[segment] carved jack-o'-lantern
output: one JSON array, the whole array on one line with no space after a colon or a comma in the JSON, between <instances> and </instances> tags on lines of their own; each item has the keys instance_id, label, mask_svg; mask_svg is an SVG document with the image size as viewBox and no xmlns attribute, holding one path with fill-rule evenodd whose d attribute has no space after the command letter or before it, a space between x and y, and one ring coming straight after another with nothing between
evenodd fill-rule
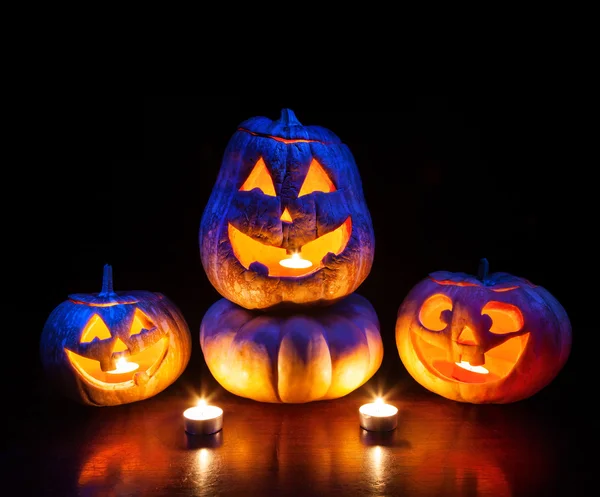
<instances>
[{"instance_id":1,"label":"carved jack-o'-lantern","mask_svg":"<svg viewBox=\"0 0 600 497\"><path fill-rule=\"evenodd\" d=\"M102 292L95 294L74 294L53 310L46 322L41 336L40 351L43 365L50 379L61 392L77 401L86 404L101 406L124 404L148 398L162 391L179 377L189 362L191 351L191 337L188 326L178 308L164 295L156 292L140 291L117 293L113 291L112 267L105 265Z\"/></svg>"},{"instance_id":2,"label":"carved jack-o'-lantern","mask_svg":"<svg viewBox=\"0 0 600 497\"><path fill-rule=\"evenodd\" d=\"M328 307L306 308L302 311L266 312L245 309L225 299L221 299L211 306L202 320L200 332L200 343L206 363L215 379L227 390L237 395L259 401L274 403L303 403L342 397L364 384L378 369L383 359L383 348L377 315L368 300L356 293Z\"/></svg>"},{"instance_id":3,"label":"carved jack-o'-lantern","mask_svg":"<svg viewBox=\"0 0 600 497\"><path fill-rule=\"evenodd\" d=\"M351 152L333 132L318 126L302 126L290 109L284 109L279 120L273 121L264 117L254 117L240 124L227 146L218 177L202 217L199 237L202 264L213 286L226 298L248 309L265 309L280 304L330 304L356 290L370 272L374 254L374 237L371 218L364 199L359 173Z\"/></svg>"},{"instance_id":4,"label":"carved jack-o'-lantern","mask_svg":"<svg viewBox=\"0 0 600 497\"><path fill-rule=\"evenodd\" d=\"M487 273L488 261L482 259L478 278L464 273L434 272L411 289L399 308L396 325L396 343L403 364L416 381L433 392L452 400L474 403L509 403L529 397L551 382L563 367L570 353L572 339L570 322L564 308L547 290L524 279L505 273Z\"/></svg>"}]
</instances>

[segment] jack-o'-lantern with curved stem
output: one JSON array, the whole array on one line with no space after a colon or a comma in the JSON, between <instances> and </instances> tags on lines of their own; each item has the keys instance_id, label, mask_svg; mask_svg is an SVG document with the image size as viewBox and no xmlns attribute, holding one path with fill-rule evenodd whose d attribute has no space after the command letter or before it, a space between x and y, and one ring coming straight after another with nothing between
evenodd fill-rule
<instances>
[{"instance_id":1,"label":"jack-o'-lantern with curved stem","mask_svg":"<svg viewBox=\"0 0 600 497\"><path fill-rule=\"evenodd\" d=\"M162 293L146 291L118 292L113 291L112 266L105 265L101 292L94 294L74 294L55 308L46 321L41 335L40 348L41 359L49 381L63 394L83 404L99 406L110 406L134 402L148 398L162 391L176 380L187 366L191 353L191 337L188 326L179 309Z\"/></svg>"},{"instance_id":2,"label":"jack-o'-lantern with curved stem","mask_svg":"<svg viewBox=\"0 0 600 497\"><path fill-rule=\"evenodd\" d=\"M478 276L444 271L434 272L411 289L399 308L396 325L396 344L403 364L414 379L427 389L449 399L472 403L509 403L529 397L550 383L564 366L571 351L572 334L570 322L565 309L547 290L522 278L501 272L488 274L488 260L482 259Z\"/></svg>"},{"instance_id":3,"label":"jack-o'-lantern with curved stem","mask_svg":"<svg viewBox=\"0 0 600 497\"><path fill-rule=\"evenodd\" d=\"M356 290L370 272L374 254L374 234L370 214L366 205L359 173L353 156L348 147L332 132L320 126L303 126L290 109L283 109L279 120L273 121L264 117L253 117L241 123L227 145L217 180L202 216L199 236L202 265L211 283L223 297L247 309L264 309L295 304L312 305L329 305Z\"/></svg>"}]
</instances>

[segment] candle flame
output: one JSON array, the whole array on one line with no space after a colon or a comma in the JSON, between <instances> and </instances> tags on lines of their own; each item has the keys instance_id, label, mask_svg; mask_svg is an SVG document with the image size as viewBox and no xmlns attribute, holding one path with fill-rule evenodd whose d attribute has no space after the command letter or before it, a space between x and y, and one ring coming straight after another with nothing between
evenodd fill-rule
<instances>
[{"instance_id":1,"label":"candle flame","mask_svg":"<svg viewBox=\"0 0 600 497\"><path fill-rule=\"evenodd\" d=\"M454 363L460 367L466 370L477 373L482 374L488 374L489 372L485 367L481 366L475 366L471 365L468 361L463 361L459 362Z\"/></svg>"},{"instance_id":2,"label":"candle flame","mask_svg":"<svg viewBox=\"0 0 600 497\"><path fill-rule=\"evenodd\" d=\"M289 258L283 259L279 261L279 264L285 267L290 268L307 268L312 266L312 262L308 260L302 258L301 254L298 252L293 252Z\"/></svg>"},{"instance_id":3,"label":"candle flame","mask_svg":"<svg viewBox=\"0 0 600 497\"><path fill-rule=\"evenodd\" d=\"M137 363L127 361L126 357L121 357L117 359L115 365L115 369L106 372L112 374L117 374L130 372L134 371L140 367Z\"/></svg>"},{"instance_id":4,"label":"candle flame","mask_svg":"<svg viewBox=\"0 0 600 497\"><path fill-rule=\"evenodd\" d=\"M202 399L200 399L199 401L198 399L197 406L202 409L202 408L206 408L207 404L206 400Z\"/></svg>"},{"instance_id":5,"label":"candle flame","mask_svg":"<svg viewBox=\"0 0 600 497\"><path fill-rule=\"evenodd\" d=\"M378 405L383 405L384 403L383 399L380 397L378 397L376 398L374 403Z\"/></svg>"}]
</instances>

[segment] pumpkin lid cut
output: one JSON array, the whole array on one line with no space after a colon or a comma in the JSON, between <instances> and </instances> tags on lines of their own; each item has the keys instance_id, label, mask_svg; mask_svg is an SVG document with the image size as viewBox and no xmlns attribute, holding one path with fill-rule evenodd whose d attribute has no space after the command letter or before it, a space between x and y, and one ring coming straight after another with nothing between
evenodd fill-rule
<instances>
[{"instance_id":1,"label":"pumpkin lid cut","mask_svg":"<svg viewBox=\"0 0 600 497\"><path fill-rule=\"evenodd\" d=\"M478 286L489 287L497 291L509 290L524 286L534 287L534 285L527 279L503 272L488 273L489 264L486 258L482 258L480 262L477 276L472 275L462 272L440 271L433 272L429 274L429 278L435 282L444 285L467 286Z\"/></svg>"},{"instance_id":2,"label":"pumpkin lid cut","mask_svg":"<svg viewBox=\"0 0 600 497\"><path fill-rule=\"evenodd\" d=\"M280 118L277 120L272 120L266 117L260 116L250 118L241 123L238 128L242 131L257 135L285 141L312 142L318 142L330 144L342 144L340 138L334 133L328 129L317 125L303 126L296 117L294 113L291 109L282 109Z\"/></svg>"}]
</instances>

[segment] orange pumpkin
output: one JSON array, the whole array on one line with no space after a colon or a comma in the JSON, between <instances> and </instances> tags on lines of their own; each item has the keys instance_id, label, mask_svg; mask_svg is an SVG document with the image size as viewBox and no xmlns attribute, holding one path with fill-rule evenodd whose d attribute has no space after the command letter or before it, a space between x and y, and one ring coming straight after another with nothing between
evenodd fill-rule
<instances>
[{"instance_id":1,"label":"orange pumpkin","mask_svg":"<svg viewBox=\"0 0 600 497\"><path fill-rule=\"evenodd\" d=\"M364 384L379 369L384 355L377 314L368 300L356 293L328 307L304 309L296 312L264 312L248 310L223 298L211 306L203 318L200 331L200 344L207 365L215 379L227 390L239 396L270 403L301 403L342 397Z\"/></svg>"},{"instance_id":2,"label":"orange pumpkin","mask_svg":"<svg viewBox=\"0 0 600 497\"><path fill-rule=\"evenodd\" d=\"M402 362L413 378L427 389L449 399L472 403L509 403L529 397L550 383L564 366L570 353L572 340L571 325L565 309L547 290L522 278L500 272L487 275L488 261L482 259L478 278L467 274L442 271L434 272L411 289L399 308L396 325L396 344Z\"/></svg>"},{"instance_id":3,"label":"orange pumpkin","mask_svg":"<svg viewBox=\"0 0 600 497\"><path fill-rule=\"evenodd\" d=\"M189 362L191 351L191 335L185 319L174 303L161 293L145 291L117 292L113 291L112 266L106 265L104 269L102 292L92 294L73 294L54 309L45 323L40 340L40 354L48 380L59 391L81 403L98 406L110 406L134 402L148 398L165 389L179 377Z\"/></svg>"}]
</instances>

